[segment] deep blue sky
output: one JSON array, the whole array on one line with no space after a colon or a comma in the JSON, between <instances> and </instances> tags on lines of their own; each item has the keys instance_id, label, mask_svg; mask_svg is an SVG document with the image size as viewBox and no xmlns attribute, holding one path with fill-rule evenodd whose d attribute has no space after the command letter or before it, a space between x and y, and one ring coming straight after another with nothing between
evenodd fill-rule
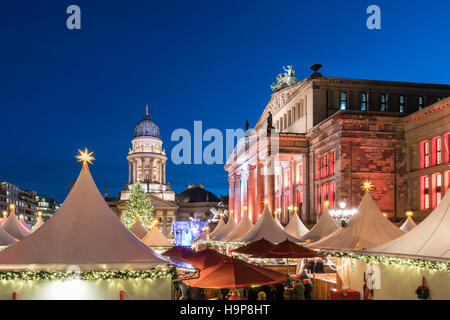
<instances>
[{"instance_id":1,"label":"deep blue sky","mask_svg":"<svg viewBox=\"0 0 450 320\"><path fill-rule=\"evenodd\" d=\"M111 194L115 196L127 180L128 172L126 156L136 124L143 116L148 102L151 117L159 126L168 155L174 145L170 140L171 132L177 128L193 129L193 120L203 120L203 128L242 128L247 118L253 126L270 98L271 91L269 86L284 65L293 64L300 80L312 72L307 68L314 63L323 63L322 73L326 76L439 83L450 83L448 1L391 0L387 1L221 1L217 0L143 1L55 1L2 1L0 5L1 40L0 45L0 179L14 183L23 189L31 189L62 201L66 196L68 182L75 179L81 167L74 158L78 148L87 147L95 152L97 160L91 170L101 192L107 184ZM171 163L167 165L167 178L175 191L180 192L190 183L203 183L219 196L228 192L227 180L223 165L175 165ZM82 28L79 32L66 29L66 7L74 3L81 7ZM382 30L366 29L366 7L372 4L380 5L382 15Z\"/></svg>"}]
</instances>

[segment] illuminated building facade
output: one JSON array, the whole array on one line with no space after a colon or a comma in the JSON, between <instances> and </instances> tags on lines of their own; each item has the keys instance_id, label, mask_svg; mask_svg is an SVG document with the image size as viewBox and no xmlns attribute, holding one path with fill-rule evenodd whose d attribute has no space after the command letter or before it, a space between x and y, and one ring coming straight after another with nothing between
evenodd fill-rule
<instances>
[{"instance_id":1,"label":"illuminated building facade","mask_svg":"<svg viewBox=\"0 0 450 320\"><path fill-rule=\"evenodd\" d=\"M328 200L332 209L342 200L350 208L358 206L363 194L360 188L363 180L371 180L374 185L373 197L379 207L390 219L397 220L403 218L406 210L416 211L415 218L423 219L439 201L449 184L448 150L450 127L449 102L450 86L429 84L349 79L324 77L316 70L311 76L301 81L277 87L255 127L255 132L241 139L231 154L225 166L229 179L229 209L234 211L235 220L239 221L241 214L248 214L254 223L257 219L266 199L272 212L279 212L279 220L286 225L293 213L298 211L303 221L313 224L322 211L323 203Z\"/></svg>"},{"instance_id":2,"label":"illuminated building facade","mask_svg":"<svg viewBox=\"0 0 450 320\"><path fill-rule=\"evenodd\" d=\"M0 183L0 208L2 212L6 210L6 211L10 212L8 208L10 204L16 205L15 212L17 216L23 215L24 222L31 223L35 221L36 205L37 205L36 196L36 192L29 190L22 190L17 186L8 182L4 181Z\"/></svg>"},{"instance_id":3,"label":"illuminated building facade","mask_svg":"<svg viewBox=\"0 0 450 320\"><path fill-rule=\"evenodd\" d=\"M55 200L46 196L45 196L40 195L36 196L36 201L37 203L36 210L41 212L42 214L42 218L45 222L46 221L58 210L61 204Z\"/></svg>"}]
</instances>

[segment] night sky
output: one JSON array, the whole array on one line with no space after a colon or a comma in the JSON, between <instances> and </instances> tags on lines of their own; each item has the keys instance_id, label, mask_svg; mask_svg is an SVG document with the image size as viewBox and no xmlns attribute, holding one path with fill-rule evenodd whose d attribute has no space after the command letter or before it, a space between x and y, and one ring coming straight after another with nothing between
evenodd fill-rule
<instances>
[{"instance_id":1,"label":"night sky","mask_svg":"<svg viewBox=\"0 0 450 320\"><path fill-rule=\"evenodd\" d=\"M74 157L78 149L86 147L94 152L96 159L91 169L94 178L102 193L106 184L111 196L116 196L128 178L127 154L136 125L145 114L145 105L149 103L150 115L160 129L166 151L169 156L175 142L170 141L171 132L179 127L193 131L193 120L203 120L203 129L216 128L221 129L243 127L247 118L254 125L270 98L270 85L284 65L294 65L298 80L310 75L309 65L323 63L323 76L438 83L450 84L448 1L391 0L387 1L220 1L216 0L144 1L42 1L0 1L0 118L1 124L0 179L63 201L68 191L68 183L75 180L81 167ZM204 183L206 188L220 196L228 193L227 177L222 165L175 165L168 160L167 180L176 192L184 190L188 183ZM66 27L66 9L71 3L81 7L81 30L70 31ZM381 7L381 30L366 29L366 7L374 3Z\"/></svg>"}]
</instances>

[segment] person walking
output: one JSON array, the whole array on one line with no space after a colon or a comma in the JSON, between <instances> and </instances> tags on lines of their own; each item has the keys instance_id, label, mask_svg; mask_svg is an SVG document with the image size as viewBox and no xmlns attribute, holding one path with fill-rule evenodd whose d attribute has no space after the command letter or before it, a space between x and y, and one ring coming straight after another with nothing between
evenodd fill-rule
<instances>
[{"instance_id":1,"label":"person walking","mask_svg":"<svg viewBox=\"0 0 450 320\"><path fill-rule=\"evenodd\" d=\"M305 278L304 280L303 278L303 283L305 290L304 295L306 300L312 300L312 292L313 286L312 282L309 278Z\"/></svg>"},{"instance_id":2,"label":"person walking","mask_svg":"<svg viewBox=\"0 0 450 320\"><path fill-rule=\"evenodd\" d=\"M295 300L305 300L305 288L301 280L300 279L296 279L296 282L293 289L294 297Z\"/></svg>"}]
</instances>

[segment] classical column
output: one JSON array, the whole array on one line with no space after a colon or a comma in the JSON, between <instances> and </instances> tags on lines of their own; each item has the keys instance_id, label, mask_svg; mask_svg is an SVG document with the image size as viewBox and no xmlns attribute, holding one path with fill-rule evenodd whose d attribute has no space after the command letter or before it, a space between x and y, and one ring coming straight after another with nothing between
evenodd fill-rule
<instances>
[{"instance_id":1,"label":"classical column","mask_svg":"<svg viewBox=\"0 0 450 320\"><path fill-rule=\"evenodd\" d=\"M153 158L151 158L150 163L150 183L154 183L155 182L153 176L154 178L154 167L155 159Z\"/></svg>"},{"instance_id":2,"label":"classical column","mask_svg":"<svg viewBox=\"0 0 450 320\"><path fill-rule=\"evenodd\" d=\"M234 183L235 185L235 178L236 177L232 176L228 178L229 186L229 196L228 211L231 212L229 213L234 212L234 207L235 195L234 196L235 189Z\"/></svg>"},{"instance_id":3,"label":"classical column","mask_svg":"<svg viewBox=\"0 0 450 320\"><path fill-rule=\"evenodd\" d=\"M264 173L263 171L264 167L262 163L258 163L257 165L256 174L256 207L255 218L256 216L255 223L259 216L262 212L264 208Z\"/></svg>"},{"instance_id":4,"label":"classical column","mask_svg":"<svg viewBox=\"0 0 450 320\"><path fill-rule=\"evenodd\" d=\"M162 182L165 186L166 182L166 164L164 161L163 166L162 181L164 182Z\"/></svg>"},{"instance_id":5,"label":"classical column","mask_svg":"<svg viewBox=\"0 0 450 320\"><path fill-rule=\"evenodd\" d=\"M241 192L242 196L241 203L241 213L239 219L243 217L244 213L248 215L248 209L249 211L248 204L248 179L249 175L248 171L245 171L245 173L241 175Z\"/></svg>"},{"instance_id":6,"label":"classical column","mask_svg":"<svg viewBox=\"0 0 450 320\"><path fill-rule=\"evenodd\" d=\"M255 205L256 196L255 183L255 175L256 167L252 165L249 169L248 184L248 189L247 187L248 193L248 197L247 195L248 203L248 213L252 222L255 223L257 217Z\"/></svg>"},{"instance_id":7,"label":"classical column","mask_svg":"<svg viewBox=\"0 0 450 320\"><path fill-rule=\"evenodd\" d=\"M266 191L267 200L269 201L268 207L271 212L273 215L275 208L275 184L274 167L273 160L270 160L270 162L266 164L264 170L265 170L266 178L267 182L266 183L267 190Z\"/></svg>"},{"instance_id":8,"label":"classical column","mask_svg":"<svg viewBox=\"0 0 450 320\"><path fill-rule=\"evenodd\" d=\"M128 184L131 184L132 180L132 168L131 161L128 161L129 167L129 175Z\"/></svg>"},{"instance_id":9,"label":"classical column","mask_svg":"<svg viewBox=\"0 0 450 320\"><path fill-rule=\"evenodd\" d=\"M137 179L137 160L135 159L131 160L133 161L133 184L136 183Z\"/></svg>"},{"instance_id":10,"label":"classical column","mask_svg":"<svg viewBox=\"0 0 450 320\"><path fill-rule=\"evenodd\" d=\"M292 205L292 207L295 207L297 202L296 201L295 197L296 197L295 187L296 183L295 178L296 178L295 171L295 162L293 159L290 163L290 183L289 187L290 195L290 205ZM286 222L289 222L290 218L289 213L288 212L288 218ZM296 211L291 211L294 212Z\"/></svg>"},{"instance_id":11,"label":"classical column","mask_svg":"<svg viewBox=\"0 0 450 320\"><path fill-rule=\"evenodd\" d=\"M234 216L235 222L238 222L240 218L241 210L241 193L240 189L241 179L240 175L236 175L235 188L235 193L234 200L235 198L234 212Z\"/></svg>"}]
</instances>

